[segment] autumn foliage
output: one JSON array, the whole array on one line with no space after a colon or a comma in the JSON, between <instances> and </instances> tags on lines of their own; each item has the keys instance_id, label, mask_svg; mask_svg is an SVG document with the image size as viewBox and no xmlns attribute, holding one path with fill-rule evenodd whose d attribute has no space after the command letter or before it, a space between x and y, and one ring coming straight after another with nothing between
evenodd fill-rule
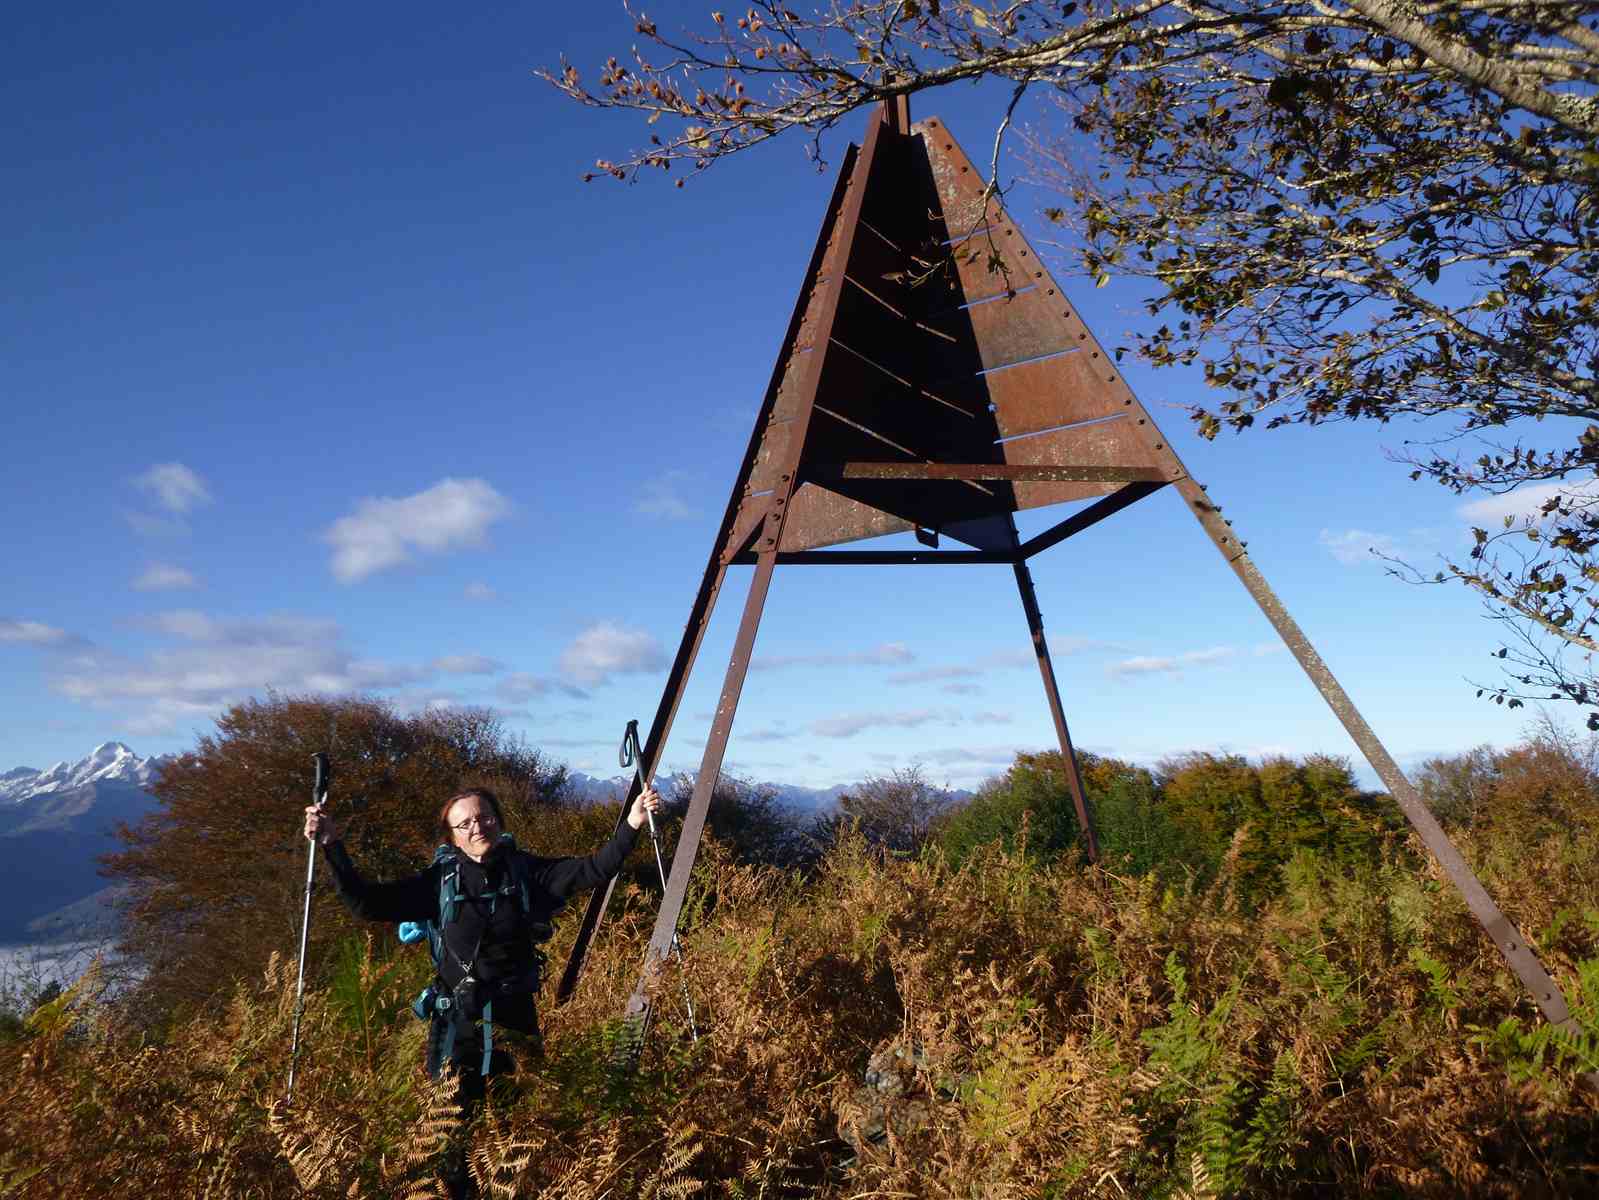
<instances>
[{"instance_id":1,"label":"autumn foliage","mask_svg":"<svg viewBox=\"0 0 1599 1200\"><path fill-rule=\"evenodd\" d=\"M400 947L387 929L329 923L308 1002L295 1104L283 1105L294 964L279 952L155 1033L141 1033L89 983L37 1010L0 1047L0 1195L435 1196L438 1151L460 1138L484 1196L1104 1197L1590 1195L1599 1155L1599 1101L1579 1080L1599 1065L1599 860L1590 831L1599 796L1581 744L1534 740L1512 752L1486 753L1484 819L1453 823L1465 852L1572 999L1581 1036L1550 1032L1451 889L1413 843L1384 835L1345 858L1316 838L1278 861L1270 889L1251 881L1248 821L1237 826L1213 871L1141 872L1033 853L1026 815L1014 835L971 847L957 867L935 842L907 858L845 833L808 874L737 860L726 842L707 843L686 909L684 977L699 1014L700 1042L689 1040L672 968L638 1075L618 1078L610 1069L621 1005L635 978L654 913L654 893L624 882L572 1003L544 1013L548 1057L505 1077L470 1130L418 1069L422 1028L406 1007L430 969L425 954ZM1217 778L1252 779L1237 810L1285 797L1289 830L1301 826L1305 788L1338 795L1316 762L1252 770L1213 757L1162 779L1167 796L1211 794ZM1442 806L1449 773L1430 765L1422 783ZM576 930L568 919L550 949L558 960ZM1117 772L1087 770L1095 789L1117 786Z\"/></svg>"},{"instance_id":2,"label":"autumn foliage","mask_svg":"<svg viewBox=\"0 0 1599 1200\"><path fill-rule=\"evenodd\" d=\"M335 772L329 808L341 822L353 856L377 879L419 870L440 838L435 812L443 799L461 787L482 784L496 788L514 828L539 833L560 797L565 771L508 738L491 714L450 709L403 717L378 700L274 697L235 706L218 719L217 731L165 768L151 790L161 804L140 825L123 831L124 850L105 859L105 874L129 885L122 953L148 968L138 994L145 1018L225 997L241 978L258 977L272 952L298 945L308 847L301 833L302 809L311 802L314 752L331 752ZM329 888L315 896L310 957L319 960L351 927ZM589 837L601 843L609 830Z\"/></svg>"}]
</instances>

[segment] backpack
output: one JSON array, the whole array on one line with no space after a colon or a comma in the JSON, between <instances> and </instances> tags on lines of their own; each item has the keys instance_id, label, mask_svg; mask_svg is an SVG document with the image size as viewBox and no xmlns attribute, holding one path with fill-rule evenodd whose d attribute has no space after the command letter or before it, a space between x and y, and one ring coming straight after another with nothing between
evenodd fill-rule
<instances>
[{"instance_id":1,"label":"backpack","mask_svg":"<svg viewBox=\"0 0 1599 1200\"><path fill-rule=\"evenodd\" d=\"M400 941L408 945L427 939L436 973L440 968L445 954L444 928L454 921L464 897L459 885L459 858L453 846L439 845L434 854L433 865L448 864L448 869L441 872L437 921L402 922L397 930ZM527 858L519 853L512 835L502 834L498 843L508 865L507 877L498 891L490 894L491 912L501 896L514 896L535 944L546 941L554 934L550 923L531 919L532 882ZM420 1020L429 1021L436 1016L450 1018L457 999L435 979L423 991L410 1007ZM449 1018L441 1038L430 1039L429 1074L434 1074L453 1049L457 1023ZM492 998L483 1007L484 1050L481 1075L489 1075L492 1050ZM535 945L531 953L533 970L530 990L537 992L547 958Z\"/></svg>"}]
</instances>

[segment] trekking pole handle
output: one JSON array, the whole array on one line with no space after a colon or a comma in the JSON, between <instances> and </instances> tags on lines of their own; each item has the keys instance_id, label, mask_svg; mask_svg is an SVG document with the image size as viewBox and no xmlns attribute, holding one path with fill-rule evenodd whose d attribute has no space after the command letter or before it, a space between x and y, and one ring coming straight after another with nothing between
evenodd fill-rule
<instances>
[{"instance_id":1,"label":"trekking pole handle","mask_svg":"<svg viewBox=\"0 0 1599 1200\"><path fill-rule=\"evenodd\" d=\"M313 803L319 807L325 804L332 776L332 770L327 754L323 752L318 752L313 755L315 771L313 787Z\"/></svg>"},{"instance_id":2,"label":"trekking pole handle","mask_svg":"<svg viewBox=\"0 0 1599 1200\"><path fill-rule=\"evenodd\" d=\"M641 793L649 788L649 782L644 776L641 749L638 736L638 719L631 719L627 723L619 753L619 765L623 767L633 766L640 786ZM653 812L646 810L652 840L659 840Z\"/></svg>"}]
</instances>

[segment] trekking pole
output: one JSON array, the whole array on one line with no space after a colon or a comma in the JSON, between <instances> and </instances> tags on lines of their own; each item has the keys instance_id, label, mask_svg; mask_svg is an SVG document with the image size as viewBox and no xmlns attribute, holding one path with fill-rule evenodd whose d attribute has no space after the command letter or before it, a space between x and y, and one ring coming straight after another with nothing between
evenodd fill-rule
<instances>
[{"instance_id":1,"label":"trekking pole","mask_svg":"<svg viewBox=\"0 0 1599 1200\"><path fill-rule=\"evenodd\" d=\"M649 789L649 782L645 777L638 735L638 721L634 719L627 722L618 757L619 765L624 768L633 766L641 792ZM683 968L684 957L680 941L674 928L672 939L672 946L679 963L680 976L692 1039L696 1043L698 1039L695 1016ZM664 866L659 837L653 813L646 809L648 825L660 879L664 890L667 885L667 875Z\"/></svg>"},{"instance_id":2,"label":"trekking pole","mask_svg":"<svg viewBox=\"0 0 1599 1200\"><path fill-rule=\"evenodd\" d=\"M306 954L316 858L317 843L314 837L309 840L309 849L298 960L298 971L286 1103L292 1102L292 1098L300 1036L300 1027L304 1004L303 999ZM332 772L327 754L319 752L314 755L315 771L313 787L313 804L320 809L325 805Z\"/></svg>"}]
</instances>

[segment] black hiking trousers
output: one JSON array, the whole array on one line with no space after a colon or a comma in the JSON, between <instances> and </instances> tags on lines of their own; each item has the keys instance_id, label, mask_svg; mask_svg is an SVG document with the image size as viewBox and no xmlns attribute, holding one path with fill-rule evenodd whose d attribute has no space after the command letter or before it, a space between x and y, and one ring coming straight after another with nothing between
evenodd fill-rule
<instances>
[{"instance_id":1,"label":"black hiking trousers","mask_svg":"<svg viewBox=\"0 0 1599 1200\"><path fill-rule=\"evenodd\" d=\"M452 1022L455 1028L455 1037L448 1061L458 1076L457 1099L461 1107L461 1127L440 1162L440 1178L452 1200L469 1200L477 1195L466 1161L472 1126L486 1096L489 1078L509 1073L518 1063L535 1062L543 1058L543 1045L533 995L522 993L493 1000L492 1047L488 1077L482 1072L484 1043L482 1024L458 1012L431 1018L427 1047L426 1070L430 1078L437 1079L444 1064L443 1045Z\"/></svg>"},{"instance_id":2,"label":"black hiking trousers","mask_svg":"<svg viewBox=\"0 0 1599 1200\"><path fill-rule=\"evenodd\" d=\"M480 1021L457 1010L450 1013L434 1015L430 1022L425 1065L428 1076L436 1080L445 1063L443 1049L452 1024L456 1033L449 1055L449 1064L459 1075L461 1101L480 1102L486 1092L487 1080L483 1072L484 1031ZM492 1048L489 1075L499 1075L512 1070L516 1060L537 1061L543 1057L543 1046L534 997L526 992L495 998L492 1011Z\"/></svg>"}]
</instances>

